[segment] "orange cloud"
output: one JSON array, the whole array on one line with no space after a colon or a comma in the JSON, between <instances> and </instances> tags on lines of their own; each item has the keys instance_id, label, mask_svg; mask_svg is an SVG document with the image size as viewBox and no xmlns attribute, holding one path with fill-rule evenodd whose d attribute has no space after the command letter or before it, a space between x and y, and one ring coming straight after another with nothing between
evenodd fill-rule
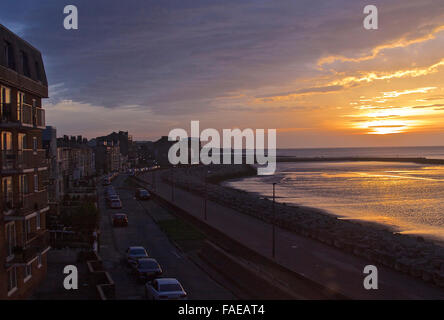
<instances>
[{"instance_id":1,"label":"orange cloud","mask_svg":"<svg viewBox=\"0 0 444 320\"><path fill-rule=\"evenodd\" d=\"M372 49L371 54L362 57L356 58L351 58L339 55L337 56L332 56L324 57L318 60L317 65L320 67L326 64L330 64L336 61L347 62L360 62L370 60L376 58L380 52L384 50L389 49L404 47L423 42L435 39L438 32L444 31L444 25L435 28L429 33L423 36L412 39L408 39L408 35L403 36L402 38L386 44L380 45Z\"/></svg>"},{"instance_id":2,"label":"orange cloud","mask_svg":"<svg viewBox=\"0 0 444 320\"><path fill-rule=\"evenodd\" d=\"M444 58L438 62L428 67L422 68L417 68L411 69L401 70L394 72L369 72L357 77L355 76L351 76L332 82L328 85L340 85L344 86L353 84L357 84L363 82L372 82L376 80L389 80L394 78L415 77L424 76L433 73L437 72L439 67L444 66Z\"/></svg>"}]
</instances>

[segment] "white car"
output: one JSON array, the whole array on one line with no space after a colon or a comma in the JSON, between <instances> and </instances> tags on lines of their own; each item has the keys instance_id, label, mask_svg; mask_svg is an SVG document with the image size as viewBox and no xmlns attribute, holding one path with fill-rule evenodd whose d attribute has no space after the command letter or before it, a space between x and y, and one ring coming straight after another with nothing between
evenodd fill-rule
<instances>
[{"instance_id":1,"label":"white car","mask_svg":"<svg viewBox=\"0 0 444 320\"><path fill-rule=\"evenodd\" d=\"M111 209L120 209L122 208L122 204L120 199L114 199L110 201L109 205Z\"/></svg>"},{"instance_id":2,"label":"white car","mask_svg":"<svg viewBox=\"0 0 444 320\"><path fill-rule=\"evenodd\" d=\"M127 261L129 265L135 265L139 259L145 258L149 258L148 254L144 247L138 246L131 246L133 247L129 247L126 251Z\"/></svg>"},{"instance_id":3,"label":"white car","mask_svg":"<svg viewBox=\"0 0 444 320\"><path fill-rule=\"evenodd\" d=\"M159 278L145 284L145 294L147 299L156 300L187 300L187 294L178 280L173 278Z\"/></svg>"}]
</instances>

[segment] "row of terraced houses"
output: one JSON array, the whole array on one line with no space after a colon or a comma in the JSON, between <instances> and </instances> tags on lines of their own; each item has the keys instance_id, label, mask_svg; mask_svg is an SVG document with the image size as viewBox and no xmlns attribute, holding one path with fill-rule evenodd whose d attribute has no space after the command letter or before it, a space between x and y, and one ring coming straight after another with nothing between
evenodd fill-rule
<instances>
[{"instance_id":1,"label":"row of terraced houses","mask_svg":"<svg viewBox=\"0 0 444 320\"><path fill-rule=\"evenodd\" d=\"M41 53L28 43L0 24L0 111L1 149L0 166L1 188L0 211L0 299L12 299L27 298L45 277L47 268L46 255L49 249L49 239L45 224L46 213L48 209L48 196L46 187L48 179L48 162L42 144L42 132L45 127L45 110L41 108L42 98L48 98L48 86Z\"/></svg>"}]
</instances>

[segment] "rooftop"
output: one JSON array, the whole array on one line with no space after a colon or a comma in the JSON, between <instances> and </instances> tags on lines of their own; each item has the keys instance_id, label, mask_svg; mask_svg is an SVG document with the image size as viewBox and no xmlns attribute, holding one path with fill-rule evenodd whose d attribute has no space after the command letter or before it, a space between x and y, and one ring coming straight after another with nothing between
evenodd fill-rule
<instances>
[{"instance_id":1,"label":"rooftop","mask_svg":"<svg viewBox=\"0 0 444 320\"><path fill-rule=\"evenodd\" d=\"M42 57L40 51L11 31L4 26L0 24L0 81L4 82L20 89L20 90L27 91L42 97L48 97L48 84Z\"/></svg>"}]
</instances>

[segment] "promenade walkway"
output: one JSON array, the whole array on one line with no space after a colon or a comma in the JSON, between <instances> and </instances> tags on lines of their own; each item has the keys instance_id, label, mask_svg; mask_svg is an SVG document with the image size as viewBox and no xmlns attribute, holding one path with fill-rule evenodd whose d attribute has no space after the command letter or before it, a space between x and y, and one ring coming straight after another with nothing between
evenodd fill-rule
<instances>
[{"instance_id":1,"label":"promenade walkway","mask_svg":"<svg viewBox=\"0 0 444 320\"><path fill-rule=\"evenodd\" d=\"M366 260L346 253L317 241L304 237L276 227L276 244L275 261L280 264L318 283L353 299L444 299L444 290L434 285L425 283L421 280L399 273L383 266L378 266L379 286L378 290L366 290L363 285L363 281L366 275L362 273L365 266L373 263ZM153 172L143 174L140 178L149 183L155 182L155 190L158 195L180 207L190 214L258 253L267 257L271 257L272 249L272 229L271 225L255 218L226 207L212 201L207 200L207 221L204 220L204 198L195 194L179 188L175 188L161 180L159 172L155 172L156 178L152 179Z\"/></svg>"}]
</instances>

